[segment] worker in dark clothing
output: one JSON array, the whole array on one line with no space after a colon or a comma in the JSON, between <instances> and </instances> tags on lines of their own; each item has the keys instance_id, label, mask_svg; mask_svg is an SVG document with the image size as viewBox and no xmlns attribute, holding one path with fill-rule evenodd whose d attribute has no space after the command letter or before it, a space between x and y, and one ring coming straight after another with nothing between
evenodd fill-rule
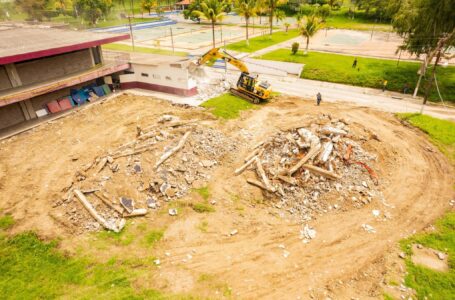
<instances>
[{"instance_id":1,"label":"worker in dark clothing","mask_svg":"<svg viewBox=\"0 0 455 300\"><path fill-rule=\"evenodd\" d=\"M352 68L356 68L357 64L357 58L355 58L352 65Z\"/></svg>"},{"instance_id":2,"label":"worker in dark clothing","mask_svg":"<svg viewBox=\"0 0 455 300\"><path fill-rule=\"evenodd\" d=\"M317 95L317 105L319 106L322 100L322 97L320 92L318 92Z\"/></svg>"}]
</instances>

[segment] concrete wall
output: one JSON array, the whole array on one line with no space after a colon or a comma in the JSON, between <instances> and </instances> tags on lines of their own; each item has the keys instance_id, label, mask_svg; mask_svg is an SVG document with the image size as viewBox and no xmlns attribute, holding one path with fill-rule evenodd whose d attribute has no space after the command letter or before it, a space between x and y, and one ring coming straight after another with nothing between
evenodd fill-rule
<instances>
[{"instance_id":1,"label":"concrete wall","mask_svg":"<svg viewBox=\"0 0 455 300\"><path fill-rule=\"evenodd\" d=\"M19 123L25 121L25 118L20 107L19 103L15 103L6 106L0 107L0 129L8 127Z\"/></svg>"},{"instance_id":2,"label":"concrete wall","mask_svg":"<svg viewBox=\"0 0 455 300\"><path fill-rule=\"evenodd\" d=\"M8 76L7 75L5 68L5 67L0 65L0 91L3 90L11 88L12 86Z\"/></svg>"},{"instance_id":3,"label":"concrete wall","mask_svg":"<svg viewBox=\"0 0 455 300\"><path fill-rule=\"evenodd\" d=\"M20 63L15 64L18 73L23 85L25 85L42 82L60 77L88 69L93 66L93 59L89 49L85 49L78 51L64 54Z\"/></svg>"},{"instance_id":4,"label":"concrete wall","mask_svg":"<svg viewBox=\"0 0 455 300\"><path fill-rule=\"evenodd\" d=\"M171 64L149 65L144 65L132 63L130 71L134 73L130 74L126 74L120 75L120 79L121 83L139 82L154 85L180 89L185 90L190 90L196 87L196 82L189 78L188 70L185 66L179 63Z\"/></svg>"}]
</instances>

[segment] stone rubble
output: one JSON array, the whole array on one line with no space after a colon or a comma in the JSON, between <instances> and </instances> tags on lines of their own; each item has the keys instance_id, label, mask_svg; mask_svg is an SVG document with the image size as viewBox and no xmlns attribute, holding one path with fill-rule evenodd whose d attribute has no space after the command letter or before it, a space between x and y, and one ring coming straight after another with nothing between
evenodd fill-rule
<instances>
[{"instance_id":1,"label":"stone rubble","mask_svg":"<svg viewBox=\"0 0 455 300\"><path fill-rule=\"evenodd\" d=\"M153 125L146 128L137 127L137 136L129 142L97 158L90 164L81 166L76 172L69 187L64 191L65 195L56 207L63 207L68 222L83 231L96 231L102 229L99 225L77 201L73 201L72 191L76 189L89 192L86 196L99 214L109 223L117 223L121 218L146 213L148 209L155 210L160 208L163 202L167 202L183 197L193 188L200 188L206 185L215 169L226 154L234 152L238 146L234 141L215 129L199 125L192 120L182 121L171 115L162 115ZM181 149L177 151L170 156L155 169L156 162L177 145L181 140L183 135L189 132L188 138ZM170 209L168 214L175 217L178 213L176 209Z\"/></svg>"},{"instance_id":2,"label":"stone rubble","mask_svg":"<svg viewBox=\"0 0 455 300\"><path fill-rule=\"evenodd\" d=\"M349 122L345 120L335 119L328 115L320 115L317 120L312 121L311 125L279 132L269 137L260 145L252 150L249 156L245 158L246 164L236 170L237 175L248 169L256 171L256 178L248 178L247 182L262 189L264 196L269 199L274 200L272 205L276 208L283 210L290 214L301 218L302 223L306 223L319 215L348 206L359 208L372 202L383 198L378 186L378 177L370 166L376 161L376 156L369 153L362 148L363 136L358 137L350 133ZM375 216L380 211L372 211Z\"/></svg>"}]
</instances>

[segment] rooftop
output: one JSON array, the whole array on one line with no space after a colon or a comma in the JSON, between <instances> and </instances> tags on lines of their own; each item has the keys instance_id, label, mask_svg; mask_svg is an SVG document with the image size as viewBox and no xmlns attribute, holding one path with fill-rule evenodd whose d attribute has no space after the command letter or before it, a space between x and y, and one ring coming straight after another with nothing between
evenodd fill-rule
<instances>
[{"instance_id":1,"label":"rooftop","mask_svg":"<svg viewBox=\"0 0 455 300\"><path fill-rule=\"evenodd\" d=\"M165 64L179 64L183 67L190 63L189 59L185 57L177 56L162 55L145 53L139 53L130 53L130 63L134 64L147 65L156 65L154 66Z\"/></svg>"},{"instance_id":2,"label":"rooftop","mask_svg":"<svg viewBox=\"0 0 455 300\"><path fill-rule=\"evenodd\" d=\"M98 33L83 31L68 30L41 26L24 26L0 24L0 65L12 63L65 53L97 46L122 40L129 39L129 34L117 35L119 34Z\"/></svg>"}]
</instances>

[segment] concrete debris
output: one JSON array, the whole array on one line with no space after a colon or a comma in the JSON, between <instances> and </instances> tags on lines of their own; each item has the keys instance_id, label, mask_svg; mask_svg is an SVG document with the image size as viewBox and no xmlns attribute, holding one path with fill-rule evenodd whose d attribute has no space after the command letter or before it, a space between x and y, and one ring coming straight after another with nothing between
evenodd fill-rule
<instances>
[{"instance_id":1,"label":"concrete debris","mask_svg":"<svg viewBox=\"0 0 455 300\"><path fill-rule=\"evenodd\" d=\"M231 231L230 234L232 236L236 235L238 232L238 231L239 230L235 229Z\"/></svg>"},{"instance_id":2,"label":"concrete debris","mask_svg":"<svg viewBox=\"0 0 455 300\"><path fill-rule=\"evenodd\" d=\"M283 253L283 257L286 258L290 255L290 252L286 250L284 250Z\"/></svg>"},{"instance_id":3,"label":"concrete debris","mask_svg":"<svg viewBox=\"0 0 455 300\"><path fill-rule=\"evenodd\" d=\"M369 233L376 233L376 231L374 227L370 225L366 224L362 224L361 227L366 231Z\"/></svg>"},{"instance_id":4,"label":"concrete debris","mask_svg":"<svg viewBox=\"0 0 455 300\"><path fill-rule=\"evenodd\" d=\"M314 120L309 120L309 125L278 132L264 140L253 148L244 159L245 163L235 170L234 174L238 175L250 170L256 172L256 179L251 175L255 173L248 173L246 181L253 186L260 188L267 199L275 200L274 207L284 210L290 214L298 216L305 222L334 208L341 209L345 206L352 206L359 208L372 202L383 198L382 194L376 184L378 179L370 165L376 161L376 156L365 151L361 146L365 141L351 132L346 124L327 115L322 115Z\"/></svg>"},{"instance_id":5,"label":"concrete debris","mask_svg":"<svg viewBox=\"0 0 455 300\"><path fill-rule=\"evenodd\" d=\"M378 210L372 210L372 212L373 216L378 217L380 216L380 211Z\"/></svg>"},{"instance_id":6,"label":"concrete debris","mask_svg":"<svg viewBox=\"0 0 455 300\"><path fill-rule=\"evenodd\" d=\"M168 214L171 216L177 216L178 213L177 209L173 208L172 208L168 210Z\"/></svg>"},{"instance_id":7,"label":"concrete debris","mask_svg":"<svg viewBox=\"0 0 455 300\"><path fill-rule=\"evenodd\" d=\"M436 252L437 256L440 260L444 260L446 257L444 253L438 252L437 253Z\"/></svg>"},{"instance_id":8,"label":"concrete debris","mask_svg":"<svg viewBox=\"0 0 455 300\"><path fill-rule=\"evenodd\" d=\"M399 255L400 258L405 259L406 258L406 254L404 252L400 252Z\"/></svg>"},{"instance_id":9,"label":"concrete debris","mask_svg":"<svg viewBox=\"0 0 455 300\"><path fill-rule=\"evenodd\" d=\"M314 239L316 236L316 230L312 228L309 227L307 223L301 231L301 237L308 240Z\"/></svg>"},{"instance_id":10,"label":"concrete debris","mask_svg":"<svg viewBox=\"0 0 455 300\"><path fill-rule=\"evenodd\" d=\"M56 208L63 209L69 224L73 225L79 232L100 230L104 227L120 228L119 224L124 222L123 216L128 217L139 216L161 209L163 202L169 202L181 198L190 193L191 189L205 187L222 159L228 154L236 152L238 143L232 138L227 137L221 132L205 125L201 125L194 120L181 121L175 116L164 114L145 126L138 124L134 137L115 149L105 149L105 154L94 158L91 164L83 161L69 180L71 184L69 189L62 191L64 199ZM76 201L68 201L75 189L82 191L92 190L96 191L85 196L99 215L105 220L104 224L99 223L87 210L81 209ZM177 210L170 210L169 215L177 216Z\"/></svg>"},{"instance_id":11,"label":"concrete debris","mask_svg":"<svg viewBox=\"0 0 455 300\"><path fill-rule=\"evenodd\" d=\"M160 259L156 259L153 261L155 265L160 265L161 263Z\"/></svg>"}]
</instances>

